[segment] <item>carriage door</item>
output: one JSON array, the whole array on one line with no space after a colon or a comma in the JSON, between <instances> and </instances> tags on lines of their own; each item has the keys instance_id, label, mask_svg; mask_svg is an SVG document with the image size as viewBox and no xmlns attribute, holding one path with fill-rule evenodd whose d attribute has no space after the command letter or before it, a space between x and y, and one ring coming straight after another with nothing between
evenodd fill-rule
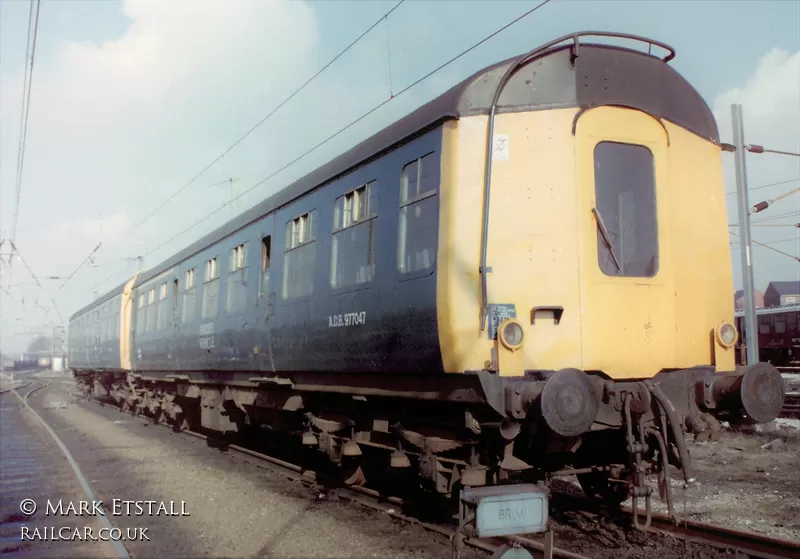
<instances>
[{"instance_id":1,"label":"carriage door","mask_svg":"<svg viewBox=\"0 0 800 559\"><path fill-rule=\"evenodd\" d=\"M256 325L259 332L259 352L256 358L258 370L275 370L274 353L272 347L272 334L275 327L273 318L275 313L276 297L276 285L275 278L271 278L271 269L273 242L273 225L274 215L270 215L263 220L259 229L258 242L260 258L259 264L258 295L256 302L257 311L260 318Z\"/></svg>"},{"instance_id":2,"label":"carriage door","mask_svg":"<svg viewBox=\"0 0 800 559\"><path fill-rule=\"evenodd\" d=\"M599 107L580 114L576 129L576 149L580 237L582 329L582 361L585 370L600 370L616 378L630 378L651 376L674 361L675 325L674 298L674 281L669 246L670 194L668 183L666 130L658 120L640 111L614 107Z\"/></svg>"}]
</instances>

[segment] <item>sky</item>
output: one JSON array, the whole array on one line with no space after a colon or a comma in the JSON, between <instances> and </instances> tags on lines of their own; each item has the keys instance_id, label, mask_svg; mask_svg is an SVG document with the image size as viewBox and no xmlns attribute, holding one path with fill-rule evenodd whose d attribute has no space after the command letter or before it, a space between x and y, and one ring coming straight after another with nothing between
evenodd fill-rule
<instances>
[{"instance_id":1,"label":"sky","mask_svg":"<svg viewBox=\"0 0 800 559\"><path fill-rule=\"evenodd\" d=\"M535 1L406 0L336 62L204 173L199 174L331 59L396 5L397 1L274 0L45 0L41 1L15 244L21 257L3 270L0 318L2 352L21 352L37 333L47 333L79 309L133 275L137 269L151 267L249 207L448 89L477 70L564 34L587 29L626 32L657 39L675 47L678 56L670 63L697 89L716 114L722 141L732 142L730 103L743 104L745 141L787 151L800 152L800 1L654 1L554 0L403 94L396 94L427 73L536 5ZM11 237L30 3L26 0L0 0L0 239ZM746 156L751 203L773 198L800 186L800 158L762 154ZM753 239L795 256L800 255L800 230L784 226L800 221L800 193L789 196L753 219ZM763 291L770 280L800 280L800 262L757 245L753 250L755 287ZM285 166L393 94L390 102L295 163ZM731 236L735 288L741 288L740 244ZM733 154L723 154L727 192L735 191ZM738 223L735 195L728 195L729 223ZM38 288L27 268L36 275L43 287ZM82 264L101 241L91 260Z\"/></svg>"}]
</instances>

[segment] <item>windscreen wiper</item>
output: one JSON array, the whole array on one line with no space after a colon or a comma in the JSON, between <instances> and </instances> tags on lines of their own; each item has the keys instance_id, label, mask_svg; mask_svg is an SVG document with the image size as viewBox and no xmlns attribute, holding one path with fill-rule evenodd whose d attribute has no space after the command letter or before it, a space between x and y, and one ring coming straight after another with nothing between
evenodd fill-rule
<instances>
[{"instance_id":1,"label":"windscreen wiper","mask_svg":"<svg viewBox=\"0 0 800 559\"><path fill-rule=\"evenodd\" d=\"M614 252L610 237L606 229L602 219L596 207L592 207L592 212L595 217L597 221L598 227L614 263L619 271L621 271L621 267L617 258Z\"/></svg>"}]
</instances>

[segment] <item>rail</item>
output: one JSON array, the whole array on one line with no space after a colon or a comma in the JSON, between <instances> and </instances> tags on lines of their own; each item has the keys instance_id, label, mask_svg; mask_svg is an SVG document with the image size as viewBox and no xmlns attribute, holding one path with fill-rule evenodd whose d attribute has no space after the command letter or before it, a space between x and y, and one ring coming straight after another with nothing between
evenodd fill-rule
<instances>
[{"instance_id":1,"label":"rail","mask_svg":"<svg viewBox=\"0 0 800 559\"><path fill-rule=\"evenodd\" d=\"M98 502L97 496L89 484L69 450L60 438L46 421L30 405L28 401L30 396L34 393L50 385L50 381L31 388L24 396L20 395L18 391L19 388L10 390L19 400L22 406L34 416L49 434L64 456L78 481L86 496L90 502ZM121 559L129 559L130 556L127 550L121 542L112 539L109 543L113 546L117 556ZM114 526L105 514L100 514L98 519L109 531L115 528ZM31 381L24 386L32 384Z\"/></svg>"},{"instance_id":2,"label":"rail","mask_svg":"<svg viewBox=\"0 0 800 559\"><path fill-rule=\"evenodd\" d=\"M684 519L675 520L664 514L653 512L651 525L648 532L666 534L679 540L707 545L718 548L736 550L746 554L752 559L779 559L800 557L800 542ZM455 527L429 523L398 512L408 503L399 497L384 495L371 488L355 486L343 487L334 480L298 465L237 445L218 440L194 431L182 431L181 435L219 444L226 450L241 456L255 459L258 465L295 480L308 484L318 483L336 487L337 496L390 515L394 518L418 525L427 530L451 538L455 535ZM525 536L512 536L507 538L482 539L465 537L464 543L474 548L493 553L505 544L514 543L540 557L545 546L541 542ZM553 557L565 559L584 559L582 555L559 548L553 548ZM619 511L626 515L632 514L630 508L620 507ZM58 389L81 398L86 396L60 388ZM87 398L91 402L104 406L108 404ZM586 500L587 510L591 509L591 501ZM163 428L172 429L167 424L157 424ZM387 509L387 504L396 506ZM137 415L127 411L131 415Z\"/></svg>"},{"instance_id":3,"label":"rail","mask_svg":"<svg viewBox=\"0 0 800 559\"><path fill-rule=\"evenodd\" d=\"M724 549L732 549L745 554L751 558L774 559L795 558L800 556L800 541L773 537L743 530L728 528L701 522L684 519L680 519L677 524L668 516L660 513L652 513L652 519L650 531L667 534L682 540L709 545ZM629 513L631 509L622 509Z\"/></svg>"}]
</instances>

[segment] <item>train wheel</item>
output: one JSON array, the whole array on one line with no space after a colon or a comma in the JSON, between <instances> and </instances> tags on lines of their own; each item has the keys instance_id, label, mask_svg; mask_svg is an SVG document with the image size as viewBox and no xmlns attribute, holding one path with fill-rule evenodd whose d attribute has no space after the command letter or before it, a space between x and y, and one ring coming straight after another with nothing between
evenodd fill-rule
<instances>
[{"instance_id":1,"label":"train wheel","mask_svg":"<svg viewBox=\"0 0 800 559\"><path fill-rule=\"evenodd\" d=\"M620 506L629 496L629 491L627 483L611 480L608 472L593 472L577 475L578 480L584 493L591 499L597 499L610 506Z\"/></svg>"}]
</instances>

